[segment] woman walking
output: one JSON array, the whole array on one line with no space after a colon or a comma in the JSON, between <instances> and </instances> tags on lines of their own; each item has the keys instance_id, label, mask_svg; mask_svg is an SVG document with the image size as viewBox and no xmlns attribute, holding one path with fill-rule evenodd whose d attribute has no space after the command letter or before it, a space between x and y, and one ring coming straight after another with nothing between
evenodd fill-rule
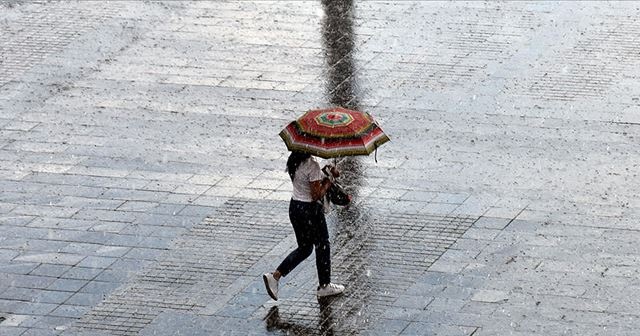
<instances>
[{"instance_id":1,"label":"woman walking","mask_svg":"<svg viewBox=\"0 0 640 336\"><path fill-rule=\"evenodd\" d=\"M317 297L322 297L340 294L344 291L344 286L331 283L331 269L329 236L321 200L331 185L331 180L325 176L316 160L309 154L293 151L287 160L287 169L293 184L293 192L289 208L289 217L295 233L298 247L286 257L273 273L267 273L262 276L268 293L272 299L278 300L278 285L280 278L285 276L310 255L315 246L316 262L319 284L317 291ZM339 174L335 167L330 167L331 174L336 178Z\"/></svg>"}]
</instances>

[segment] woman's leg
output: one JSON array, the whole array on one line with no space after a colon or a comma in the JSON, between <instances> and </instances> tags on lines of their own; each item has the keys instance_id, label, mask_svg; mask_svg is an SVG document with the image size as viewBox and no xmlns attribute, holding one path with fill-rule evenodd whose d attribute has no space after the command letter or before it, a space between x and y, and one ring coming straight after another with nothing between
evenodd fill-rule
<instances>
[{"instance_id":1,"label":"woman's leg","mask_svg":"<svg viewBox=\"0 0 640 336\"><path fill-rule=\"evenodd\" d=\"M315 237L314 241L315 245L316 263L318 278L320 286L328 285L331 281L331 261L329 235L322 205L316 206L312 219L314 229Z\"/></svg>"},{"instance_id":2,"label":"woman's leg","mask_svg":"<svg viewBox=\"0 0 640 336\"><path fill-rule=\"evenodd\" d=\"M277 279L288 274L312 253L313 247L314 237L310 219L312 211L311 212L311 207L303 202L293 201L292 199L289 209L289 215L296 237L298 247L287 256L278 267L274 275Z\"/></svg>"}]
</instances>

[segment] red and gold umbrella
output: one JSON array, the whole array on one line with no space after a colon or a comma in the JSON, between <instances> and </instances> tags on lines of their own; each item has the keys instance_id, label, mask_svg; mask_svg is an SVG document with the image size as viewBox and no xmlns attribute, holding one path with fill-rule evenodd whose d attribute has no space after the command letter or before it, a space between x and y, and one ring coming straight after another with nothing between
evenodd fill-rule
<instances>
[{"instance_id":1,"label":"red and gold umbrella","mask_svg":"<svg viewBox=\"0 0 640 336\"><path fill-rule=\"evenodd\" d=\"M388 137L368 113L337 107L328 109L312 110L307 112L299 118L286 126L279 134L286 144L289 151L300 151L324 158L331 158L356 155L367 155L374 151L377 147L390 140Z\"/></svg>"}]
</instances>

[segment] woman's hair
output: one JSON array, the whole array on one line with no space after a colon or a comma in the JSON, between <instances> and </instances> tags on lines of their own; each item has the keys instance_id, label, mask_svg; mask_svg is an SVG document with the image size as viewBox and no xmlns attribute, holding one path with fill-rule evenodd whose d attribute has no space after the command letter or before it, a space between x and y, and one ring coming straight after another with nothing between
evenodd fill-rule
<instances>
[{"instance_id":1,"label":"woman's hair","mask_svg":"<svg viewBox=\"0 0 640 336\"><path fill-rule=\"evenodd\" d=\"M296 151L292 151L287 161L287 166L286 170L288 173L292 181L294 180L295 173L300 164L310 157L311 155L307 153L298 152Z\"/></svg>"}]
</instances>

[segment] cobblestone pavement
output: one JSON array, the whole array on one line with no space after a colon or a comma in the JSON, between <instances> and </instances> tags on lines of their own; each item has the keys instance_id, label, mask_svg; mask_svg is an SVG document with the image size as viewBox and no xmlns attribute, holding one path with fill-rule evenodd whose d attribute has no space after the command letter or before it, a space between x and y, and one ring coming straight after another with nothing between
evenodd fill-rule
<instances>
[{"instance_id":1,"label":"cobblestone pavement","mask_svg":"<svg viewBox=\"0 0 640 336\"><path fill-rule=\"evenodd\" d=\"M474 335L636 335L640 325L636 295L640 290L637 241L640 210L637 149L640 130L639 4L620 2L550 2L294 1L82 1L72 2L1 0L0 11L0 335ZM372 113L392 139L374 156L343 161L344 182L355 195L355 205L328 213L335 281L347 285L345 296L319 301L314 296L316 276L311 257L285 279L277 304L266 296L260 274L273 269L296 244L286 213L291 186L284 168L287 152L276 133L305 109L341 104Z\"/></svg>"}]
</instances>

